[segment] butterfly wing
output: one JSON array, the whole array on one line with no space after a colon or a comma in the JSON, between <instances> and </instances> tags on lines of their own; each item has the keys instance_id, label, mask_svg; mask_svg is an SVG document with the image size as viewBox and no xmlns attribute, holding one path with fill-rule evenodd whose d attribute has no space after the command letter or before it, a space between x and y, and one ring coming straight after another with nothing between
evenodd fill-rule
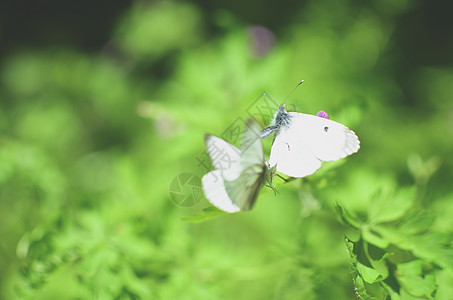
<instances>
[{"instance_id":1,"label":"butterfly wing","mask_svg":"<svg viewBox=\"0 0 453 300\"><path fill-rule=\"evenodd\" d=\"M241 149L241 173L237 179L233 181L226 181L225 184L227 192L235 204L242 210L249 210L253 208L254 204L267 176L268 168L265 162L264 152L258 124L252 120L248 120L246 130L242 138Z\"/></svg>"},{"instance_id":2,"label":"butterfly wing","mask_svg":"<svg viewBox=\"0 0 453 300\"><path fill-rule=\"evenodd\" d=\"M256 200L263 185L266 177L266 172L267 168L264 164L260 166L256 165L243 170L239 178L233 181L225 181L226 190L231 199L233 199L233 204L240 208L242 211L246 210L250 210L254 207Z\"/></svg>"},{"instance_id":3,"label":"butterfly wing","mask_svg":"<svg viewBox=\"0 0 453 300\"><path fill-rule=\"evenodd\" d=\"M204 175L202 179L202 186L206 197L212 205L224 211L231 213L238 212L240 209L231 199L226 190L225 184L225 180L223 179L221 170L214 170Z\"/></svg>"},{"instance_id":4,"label":"butterfly wing","mask_svg":"<svg viewBox=\"0 0 453 300\"><path fill-rule=\"evenodd\" d=\"M242 137L241 142L241 149L240 162L242 170L252 166L259 165L259 166L263 165L265 160L264 155L264 151L262 142L260 134L259 126L253 119L249 119L246 123L246 129Z\"/></svg>"},{"instance_id":5,"label":"butterfly wing","mask_svg":"<svg viewBox=\"0 0 453 300\"><path fill-rule=\"evenodd\" d=\"M334 121L328 119L306 114L292 112L288 114L289 120L288 125L283 125L274 141L271 151L270 160L270 167L276 166L277 171L292 177L303 177L311 174L317 170L321 165L321 161L334 161L356 152L360 147L360 143L358 138L355 133L343 125Z\"/></svg>"},{"instance_id":6,"label":"butterfly wing","mask_svg":"<svg viewBox=\"0 0 453 300\"><path fill-rule=\"evenodd\" d=\"M249 120L241 142L241 151L230 144L216 137L208 135L206 137L206 147L219 148L229 155L234 161L227 170L220 170L220 167L224 168L224 164L214 163L214 151L208 150L213 161L214 166L219 169L210 172L203 176L202 181L203 189L208 200L216 207L227 212L233 213L242 210L249 210L253 208L257 197L263 185L267 175L267 166L265 163L264 152L261 139L259 133L259 128L255 121Z\"/></svg>"},{"instance_id":7,"label":"butterfly wing","mask_svg":"<svg viewBox=\"0 0 453 300\"><path fill-rule=\"evenodd\" d=\"M292 177L303 177L314 173L321 165L321 161L316 158L304 142L303 139L294 138L291 132L287 132L287 130L282 128L275 138L275 139L272 145L269 162L270 167L276 167L276 171Z\"/></svg>"},{"instance_id":8,"label":"butterfly wing","mask_svg":"<svg viewBox=\"0 0 453 300\"><path fill-rule=\"evenodd\" d=\"M233 145L227 142L222 139L210 134L205 134L205 143L207 152L211 159L212 163L216 170L220 170L222 177L228 180L232 180L236 179L239 175L241 170L241 151Z\"/></svg>"}]
</instances>

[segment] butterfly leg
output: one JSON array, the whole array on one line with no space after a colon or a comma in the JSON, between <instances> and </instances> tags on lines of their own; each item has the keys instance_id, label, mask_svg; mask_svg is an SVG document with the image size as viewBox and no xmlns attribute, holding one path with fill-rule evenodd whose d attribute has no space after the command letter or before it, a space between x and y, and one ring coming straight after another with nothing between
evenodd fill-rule
<instances>
[{"instance_id":1,"label":"butterfly leg","mask_svg":"<svg viewBox=\"0 0 453 300\"><path fill-rule=\"evenodd\" d=\"M268 137L279 128L278 126L274 125L267 127L262 130L261 129L260 135L262 139L264 139Z\"/></svg>"},{"instance_id":2,"label":"butterfly leg","mask_svg":"<svg viewBox=\"0 0 453 300\"><path fill-rule=\"evenodd\" d=\"M276 187L270 184L266 184L265 186L271 188L274 192L275 197L277 194L279 194L278 190L275 188Z\"/></svg>"},{"instance_id":3,"label":"butterfly leg","mask_svg":"<svg viewBox=\"0 0 453 300\"><path fill-rule=\"evenodd\" d=\"M281 178L281 179L287 183L292 181L298 178L295 177L291 177L287 178L287 179L280 175L281 174L276 174L277 176Z\"/></svg>"}]
</instances>

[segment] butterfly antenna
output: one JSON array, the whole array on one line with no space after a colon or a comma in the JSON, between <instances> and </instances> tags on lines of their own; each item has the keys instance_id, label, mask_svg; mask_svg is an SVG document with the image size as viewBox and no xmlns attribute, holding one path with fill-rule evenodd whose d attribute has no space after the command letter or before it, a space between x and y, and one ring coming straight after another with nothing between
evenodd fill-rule
<instances>
[{"instance_id":1,"label":"butterfly antenna","mask_svg":"<svg viewBox=\"0 0 453 300\"><path fill-rule=\"evenodd\" d=\"M304 82L304 80L301 80L292 91L288 94L283 103L285 103L288 97Z\"/></svg>"}]
</instances>

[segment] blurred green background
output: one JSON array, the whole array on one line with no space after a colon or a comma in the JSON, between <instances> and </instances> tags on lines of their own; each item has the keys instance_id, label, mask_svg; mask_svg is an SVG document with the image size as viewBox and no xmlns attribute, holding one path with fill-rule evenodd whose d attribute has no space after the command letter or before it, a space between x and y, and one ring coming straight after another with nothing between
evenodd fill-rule
<instances>
[{"instance_id":1,"label":"blurred green background","mask_svg":"<svg viewBox=\"0 0 453 300\"><path fill-rule=\"evenodd\" d=\"M0 16L0 299L347 299L375 297L379 299L451 299L453 292L453 196L452 185L453 173L453 23L448 2L434 1L249 1L134 1L64 2L48 0L2 3ZM300 112L315 114L321 109L356 132L362 142L360 152L338 162L328 163L312 176L286 184L276 179L278 194L264 188L253 211L216 217L200 223L181 220L191 216L210 216L206 198L191 207L176 206L170 199L169 186L177 175L190 172L201 178L206 171L196 159L204 150L203 134L207 132L220 135L239 117L247 118L247 110L264 91L280 102L302 78L306 81L286 100Z\"/></svg>"}]
</instances>

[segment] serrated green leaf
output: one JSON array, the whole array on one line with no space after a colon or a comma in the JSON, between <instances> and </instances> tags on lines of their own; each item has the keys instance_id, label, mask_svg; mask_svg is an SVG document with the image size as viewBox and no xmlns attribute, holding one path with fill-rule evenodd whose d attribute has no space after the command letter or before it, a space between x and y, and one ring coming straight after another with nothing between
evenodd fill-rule
<instances>
[{"instance_id":1,"label":"serrated green leaf","mask_svg":"<svg viewBox=\"0 0 453 300\"><path fill-rule=\"evenodd\" d=\"M382 280L383 279L381 273L376 270L376 269L366 266L363 264L359 262L357 264L357 269L364 281L371 284Z\"/></svg>"},{"instance_id":2,"label":"serrated green leaf","mask_svg":"<svg viewBox=\"0 0 453 300\"><path fill-rule=\"evenodd\" d=\"M388 277L389 272L388 269L387 264L385 260L391 253L389 253L364 241L364 251L368 260L373 268L381 275L382 280Z\"/></svg>"},{"instance_id":3,"label":"serrated green leaf","mask_svg":"<svg viewBox=\"0 0 453 300\"><path fill-rule=\"evenodd\" d=\"M411 251L416 256L425 259L438 265L444 268L453 268L453 253L448 243L449 236L442 233L432 232L416 235L406 235L405 233L401 232L397 228L385 226L375 226L374 229L382 236L393 244L397 245L402 249Z\"/></svg>"},{"instance_id":4,"label":"serrated green leaf","mask_svg":"<svg viewBox=\"0 0 453 300\"><path fill-rule=\"evenodd\" d=\"M402 287L407 294L411 296L418 297L422 297L426 299L433 299L437 286L435 282L435 279L433 275L428 275L424 277L420 275L414 273L410 273L406 271L397 277ZM398 271L400 274L400 266L398 266Z\"/></svg>"},{"instance_id":5,"label":"serrated green leaf","mask_svg":"<svg viewBox=\"0 0 453 300\"><path fill-rule=\"evenodd\" d=\"M335 206L335 209L338 214L343 222L344 223L358 229L360 228L360 223L358 219L358 218L351 214L341 205L337 203Z\"/></svg>"},{"instance_id":6,"label":"serrated green leaf","mask_svg":"<svg viewBox=\"0 0 453 300\"><path fill-rule=\"evenodd\" d=\"M361 276L359 275L355 277L354 282L354 292L355 296L359 299L365 299L369 300L374 299L376 298L370 296L367 291L365 284Z\"/></svg>"},{"instance_id":7,"label":"serrated green leaf","mask_svg":"<svg viewBox=\"0 0 453 300\"><path fill-rule=\"evenodd\" d=\"M345 242L352 259L359 273L367 283L373 284L372 283L384 280L388 275L388 269L385 260L389 254L383 250L369 245L366 241L362 240L355 242L352 241L346 237Z\"/></svg>"},{"instance_id":8,"label":"serrated green leaf","mask_svg":"<svg viewBox=\"0 0 453 300\"><path fill-rule=\"evenodd\" d=\"M354 252L354 246L356 242L355 242L347 237L345 235L345 242L348 252L353 260L353 263L355 263L357 259L357 255Z\"/></svg>"},{"instance_id":9,"label":"serrated green leaf","mask_svg":"<svg viewBox=\"0 0 453 300\"><path fill-rule=\"evenodd\" d=\"M428 231L434 222L435 219L434 216L423 211L417 211L405 217L403 221L399 225L399 231L403 232L406 235L411 235L421 233Z\"/></svg>"},{"instance_id":10,"label":"serrated green leaf","mask_svg":"<svg viewBox=\"0 0 453 300\"><path fill-rule=\"evenodd\" d=\"M394 193L384 194L372 201L369 207L368 212L368 222L372 224L376 224L385 222L389 222L397 220L403 216L412 206L415 199L415 187L408 187L406 188L401 188Z\"/></svg>"}]
</instances>

